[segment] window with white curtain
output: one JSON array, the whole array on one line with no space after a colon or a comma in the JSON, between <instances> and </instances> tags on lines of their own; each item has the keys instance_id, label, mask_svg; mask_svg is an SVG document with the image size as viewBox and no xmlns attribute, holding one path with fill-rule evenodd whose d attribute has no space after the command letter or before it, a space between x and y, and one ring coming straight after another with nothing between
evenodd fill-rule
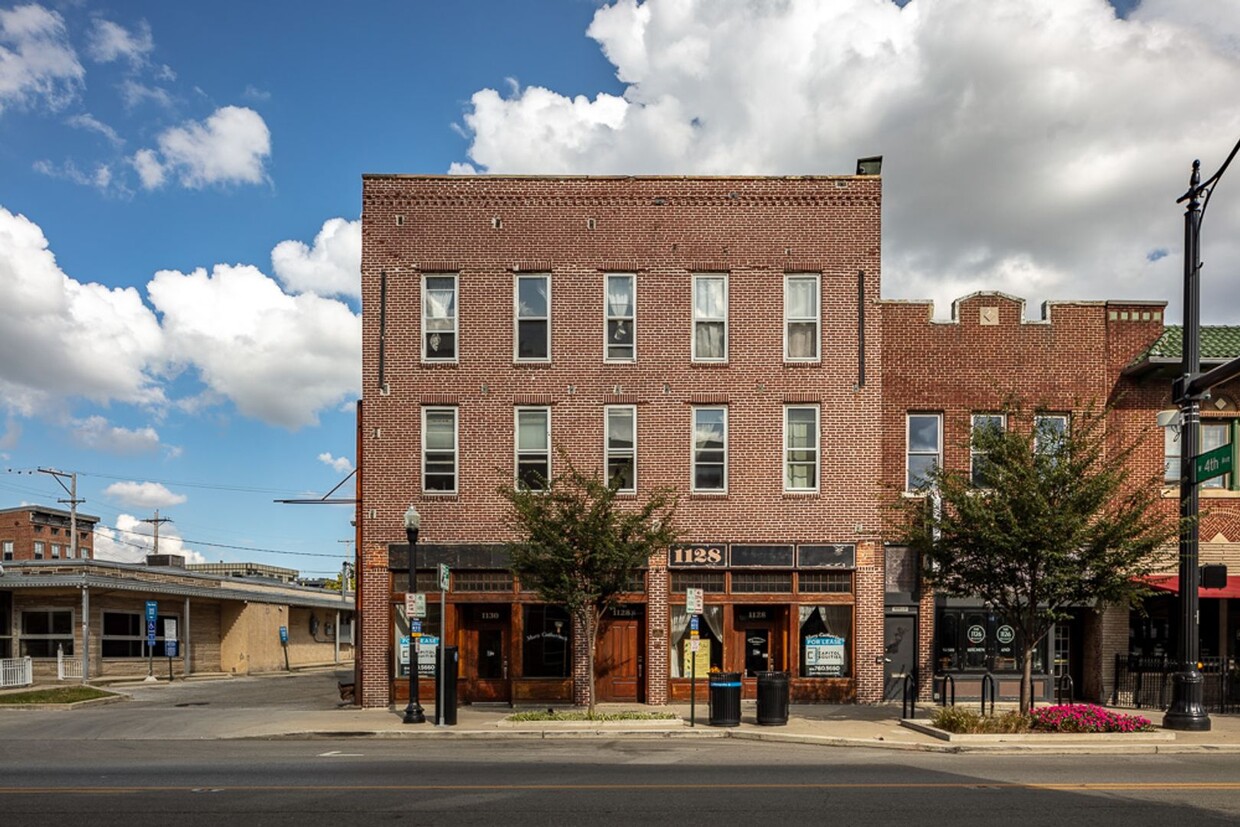
<instances>
[{"instance_id":1,"label":"window with white curtain","mask_svg":"<svg viewBox=\"0 0 1240 827\"><path fill-rule=\"evenodd\" d=\"M609 274L606 278L605 311L605 360L635 362L635 276L631 274Z\"/></svg>"},{"instance_id":2,"label":"window with white curtain","mask_svg":"<svg viewBox=\"0 0 1240 827\"><path fill-rule=\"evenodd\" d=\"M605 411L606 466L608 483L615 486L618 491L633 494L636 490L636 408L632 406L607 406Z\"/></svg>"},{"instance_id":3,"label":"window with white curtain","mask_svg":"<svg viewBox=\"0 0 1240 827\"><path fill-rule=\"evenodd\" d=\"M724 493L727 489L727 410L723 407L694 407L693 412L693 471L692 488L693 492Z\"/></svg>"},{"instance_id":4,"label":"window with white curtain","mask_svg":"<svg viewBox=\"0 0 1240 827\"><path fill-rule=\"evenodd\" d=\"M785 329L784 345L786 361L819 361L820 321L820 304L819 296L820 278L818 274L785 274L784 303Z\"/></svg>"},{"instance_id":5,"label":"window with white curtain","mask_svg":"<svg viewBox=\"0 0 1240 827\"><path fill-rule=\"evenodd\" d=\"M670 606L670 662L670 678L690 678L692 663L690 616L686 612L683 604ZM709 662L711 669L723 670L723 616L722 605L705 605L699 626L699 659ZM706 677L699 668L697 678ZM700 654L704 648L708 654Z\"/></svg>"},{"instance_id":6,"label":"window with white curtain","mask_svg":"<svg viewBox=\"0 0 1240 827\"><path fill-rule=\"evenodd\" d=\"M424 361L457 361L457 275L450 274L427 274L423 276L422 313L422 357Z\"/></svg>"},{"instance_id":7,"label":"window with white curtain","mask_svg":"<svg viewBox=\"0 0 1240 827\"><path fill-rule=\"evenodd\" d=\"M694 310L694 324L692 358L696 361L726 361L728 354L728 280L726 274L698 274L693 276Z\"/></svg>"},{"instance_id":8,"label":"window with white curtain","mask_svg":"<svg viewBox=\"0 0 1240 827\"><path fill-rule=\"evenodd\" d=\"M801 647L801 677L819 678L846 677L851 676L853 606L842 604L802 605L798 607Z\"/></svg>"},{"instance_id":9,"label":"window with white curtain","mask_svg":"<svg viewBox=\"0 0 1240 827\"><path fill-rule=\"evenodd\" d=\"M518 488L526 490L546 490L551 476L550 435L550 408L517 408L516 413L516 438L515 442L516 464L516 483Z\"/></svg>"},{"instance_id":10,"label":"window with white curtain","mask_svg":"<svg viewBox=\"0 0 1240 827\"><path fill-rule=\"evenodd\" d=\"M458 429L457 424L458 415L455 407L423 408L422 453L423 491L427 493L451 494L457 492Z\"/></svg>"},{"instance_id":11,"label":"window with white curtain","mask_svg":"<svg viewBox=\"0 0 1240 827\"><path fill-rule=\"evenodd\" d=\"M818 490L819 468L819 408L815 406L786 406L784 421L784 466L785 470L784 489L791 492L812 492Z\"/></svg>"},{"instance_id":12,"label":"window with white curtain","mask_svg":"<svg viewBox=\"0 0 1240 827\"><path fill-rule=\"evenodd\" d=\"M519 361L550 361L550 313L551 309L550 274L517 275L515 286L515 358Z\"/></svg>"}]
</instances>

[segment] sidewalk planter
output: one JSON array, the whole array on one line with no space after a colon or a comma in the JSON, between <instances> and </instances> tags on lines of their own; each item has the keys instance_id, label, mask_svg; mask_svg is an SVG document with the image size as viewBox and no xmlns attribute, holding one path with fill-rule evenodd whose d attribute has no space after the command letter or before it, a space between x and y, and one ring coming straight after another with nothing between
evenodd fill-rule
<instances>
[{"instance_id":1,"label":"sidewalk planter","mask_svg":"<svg viewBox=\"0 0 1240 827\"><path fill-rule=\"evenodd\" d=\"M709 697L710 703L709 726L729 727L739 726L741 715L741 673L717 672L709 675Z\"/></svg>"},{"instance_id":2,"label":"sidewalk planter","mask_svg":"<svg viewBox=\"0 0 1240 827\"><path fill-rule=\"evenodd\" d=\"M757 724L787 726L789 711L789 676L787 672L763 671L757 674Z\"/></svg>"}]
</instances>

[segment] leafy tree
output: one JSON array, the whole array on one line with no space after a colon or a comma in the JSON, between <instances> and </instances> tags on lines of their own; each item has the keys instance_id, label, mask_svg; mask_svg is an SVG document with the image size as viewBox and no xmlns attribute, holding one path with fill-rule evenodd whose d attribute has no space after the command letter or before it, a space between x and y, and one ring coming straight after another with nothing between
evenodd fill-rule
<instances>
[{"instance_id":1,"label":"leafy tree","mask_svg":"<svg viewBox=\"0 0 1240 827\"><path fill-rule=\"evenodd\" d=\"M1109 603L1134 604L1148 591L1141 580L1164 559L1166 543L1174 536L1178 525L1158 508L1159 479L1133 479L1132 470L1139 440L1125 441L1107 433L1107 415L1091 409L1073 419L1070 430L1057 431L1045 423L1029 431L994 427L977 429L972 436L973 455L985 465L972 473L937 466L927 477L924 498L905 500L907 544L921 554L928 584L947 595L981 597L1014 626L1024 647L1020 696L1021 709L1027 709L1032 695L1032 654L1055 622L1069 618L1071 608Z\"/></svg>"},{"instance_id":2,"label":"leafy tree","mask_svg":"<svg viewBox=\"0 0 1240 827\"><path fill-rule=\"evenodd\" d=\"M616 605L621 594L630 591L633 577L653 554L661 553L677 539L672 524L676 501L669 489L652 492L642 503L617 500L618 482L608 485L600 476L583 474L561 453L566 469L539 491L509 486L499 489L511 506L506 521L517 539L508 545L511 569L523 585L535 590L544 601L565 606L577 627L589 642L589 713L594 713L595 652L600 623L605 612Z\"/></svg>"}]
</instances>

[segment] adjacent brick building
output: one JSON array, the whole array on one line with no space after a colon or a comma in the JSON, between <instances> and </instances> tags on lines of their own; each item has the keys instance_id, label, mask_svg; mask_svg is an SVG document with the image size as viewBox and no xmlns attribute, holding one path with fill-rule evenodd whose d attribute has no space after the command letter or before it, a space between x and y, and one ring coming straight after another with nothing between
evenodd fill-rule
<instances>
[{"instance_id":1,"label":"adjacent brick building","mask_svg":"<svg viewBox=\"0 0 1240 827\"><path fill-rule=\"evenodd\" d=\"M77 513L76 518L77 536L75 542L70 529L72 515L68 510L34 505L0 509L0 563L35 560L89 559L93 556L94 527L99 521L98 517Z\"/></svg>"}]
</instances>

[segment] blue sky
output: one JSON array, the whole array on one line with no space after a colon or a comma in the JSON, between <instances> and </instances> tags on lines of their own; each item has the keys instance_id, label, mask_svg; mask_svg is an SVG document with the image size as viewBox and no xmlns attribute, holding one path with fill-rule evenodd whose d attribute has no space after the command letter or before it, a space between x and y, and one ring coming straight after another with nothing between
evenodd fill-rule
<instances>
[{"instance_id":1,"label":"blue sky","mask_svg":"<svg viewBox=\"0 0 1240 827\"><path fill-rule=\"evenodd\" d=\"M19 473L43 465L79 471L85 511L101 516L109 554L139 556L154 507L175 521L160 533L168 547L210 560L255 560L317 573L336 570L352 536L349 509L274 505L273 498L324 493L352 469L361 336L356 274L361 173L847 173L860 155L885 155L884 296L933 299L942 318L953 299L979 289L1000 289L1036 303L1048 298L1166 299L1177 314L1181 216L1175 204L1194 156L1213 171L1240 135L1240 116L1224 102L1240 99L1240 3L1185 0L1095 1L939 0L745 3L738 0L457 2L327 3L0 2L0 468L0 505L52 501L58 491L50 477ZM1240 264L1240 195L1225 181L1206 224L1207 277ZM1204 286L1207 322L1240 322L1240 280L1217 278Z\"/></svg>"}]
</instances>

